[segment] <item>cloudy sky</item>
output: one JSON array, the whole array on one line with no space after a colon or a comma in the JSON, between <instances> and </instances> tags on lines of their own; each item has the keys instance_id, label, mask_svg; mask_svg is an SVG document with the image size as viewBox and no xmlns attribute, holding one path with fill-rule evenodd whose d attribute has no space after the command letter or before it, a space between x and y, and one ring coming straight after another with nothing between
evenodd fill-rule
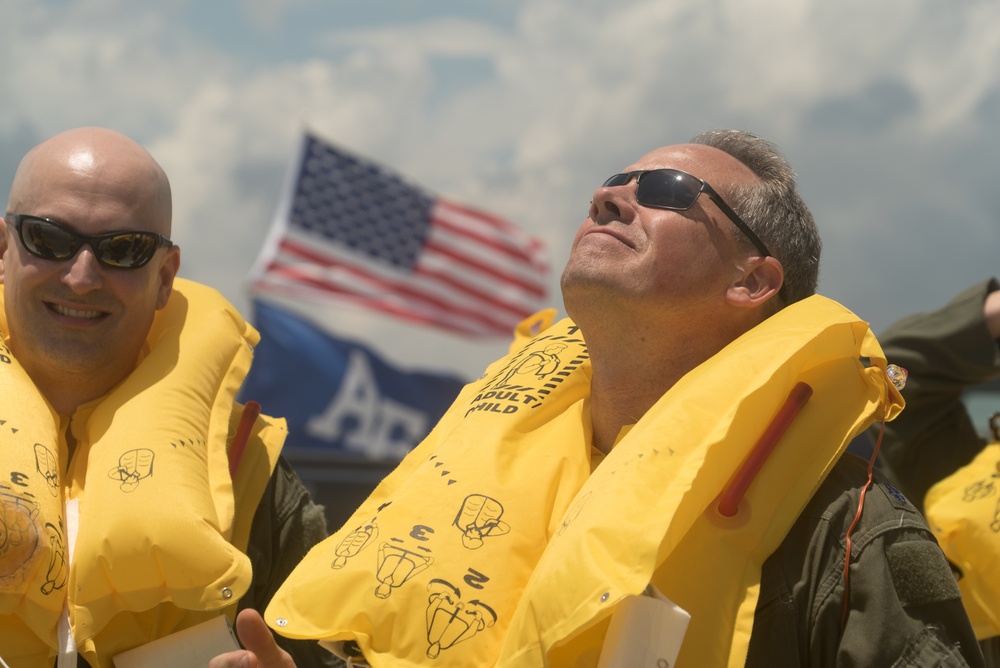
<instances>
[{"instance_id":1,"label":"cloudy sky","mask_svg":"<svg viewBox=\"0 0 1000 668\"><path fill-rule=\"evenodd\" d=\"M1000 7L994 0L837 0L172 0L5 0L0 27L0 189L5 194L19 158L31 146L55 132L81 125L104 125L127 133L149 149L171 176L175 200L174 237L183 249L182 275L217 287L243 309L248 303L244 280L267 234L301 131L307 126L334 143L390 166L442 196L496 212L546 239L553 263L552 304L560 307L556 277L595 186L648 150L717 127L747 128L780 144L799 174L801 191L816 215L825 242L820 291L850 307L878 331L902 315L941 304L970 283L1000 272Z\"/></svg>"}]
</instances>

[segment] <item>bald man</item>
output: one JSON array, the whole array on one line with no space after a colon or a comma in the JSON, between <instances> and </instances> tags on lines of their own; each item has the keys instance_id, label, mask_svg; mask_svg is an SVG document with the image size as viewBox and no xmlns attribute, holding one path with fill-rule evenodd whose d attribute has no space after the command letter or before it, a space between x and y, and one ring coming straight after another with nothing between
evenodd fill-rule
<instances>
[{"instance_id":1,"label":"bald man","mask_svg":"<svg viewBox=\"0 0 1000 668\"><path fill-rule=\"evenodd\" d=\"M322 512L281 457L284 422L244 410L234 399L258 335L216 291L177 277L182 253L171 236L171 189L165 172L142 146L115 131L90 127L60 133L30 150L21 161L10 190L0 242L0 329L0 574L0 656L9 666L112 666L114 657L199 624L226 637L225 621L239 609L264 606L293 565L327 532ZM301 665L339 665L312 643L282 643Z\"/></svg>"},{"instance_id":2,"label":"bald man","mask_svg":"<svg viewBox=\"0 0 1000 668\"><path fill-rule=\"evenodd\" d=\"M841 452L871 420L893 417L902 403L875 338L854 314L815 293L821 244L812 216L797 193L792 169L772 144L744 131L716 131L644 155L598 186L573 242L561 282L567 318L519 341L464 390L430 436L401 462L339 532L309 553L267 607L265 622L284 636L318 638L335 653L375 666L603 666L772 667L982 665L949 565L916 508L882 480L869 481L865 462ZM511 372L558 343L558 360L537 375ZM262 647L259 666L287 668L289 658ZM252 665L244 652L213 661L212 668ZM239 623L265 641L255 611L244 611Z\"/></svg>"}]
</instances>

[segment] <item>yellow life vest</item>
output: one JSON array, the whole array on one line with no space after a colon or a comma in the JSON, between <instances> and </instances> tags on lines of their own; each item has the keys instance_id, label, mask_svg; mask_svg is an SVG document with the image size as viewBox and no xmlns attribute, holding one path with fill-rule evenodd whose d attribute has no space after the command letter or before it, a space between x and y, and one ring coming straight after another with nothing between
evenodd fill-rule
<instances>
[{"instance_id":1,"label":"yellow life vest","mask_svg":"<svg viewBox=\"0 0 1000 668\"><path fill-rule=\"evenodd\" d=\"M67 445L56 413L36 389L6 344L0 350L0 508L0 655L13 666L51 666L57 647L57 623L67 604L73 633L81 654L95 667L110 666L113 655L233 608L249 586L252 571L244 552L252 518L285 437L285 421L259 417L234 484L228 471L227 446L240 412L234 410L234 397L248 369L259 335L216 290L177 278L168 306L157 312L137 369L103 398L78 409L70 424L77 446L67 470ZM70 561L64 501L78 503L78 532ZM9 337L0 285L0 324L5 340Z\"/></svg>"},{"instance_id":2,"label":"yellow life vest","mask_svg":"<svg viewBox=\"0 0 1000 668\"><path fill-rule=\"evenodd\" d=\"M316 638L332 649L354 640L372 666L595 666L615 604L653 584L693 616L677 664L690 667L741 666L745 659L763 561L776 547L851 438L876 418L895 417L903 401L885 374L885 358L867 324L836 303L816 295L782 310L685 376L624 435L592 475L590 466L589 361L584 343L572 321L563 320L489 367L483 378L467 386L430 435L377 488L340 531L310 551L273 599L264 616L275 631L292 638ZM794 386L807 382L813 392L729 518L717 512L718 501Z\"/></svg>"},{"instance_id":3,"label":"yellow life vest","mask_svg":"<svg viewBox=\"0 0 1000 668\"><path fill-rule=\"evenodd\" d=\"M984 639L1000 635L1000 442L988 445L967 465L931 487L924 500L927 519L945 554L962 572L958 583L963 601L977 638Z\"/></svg>"}]
</instances>

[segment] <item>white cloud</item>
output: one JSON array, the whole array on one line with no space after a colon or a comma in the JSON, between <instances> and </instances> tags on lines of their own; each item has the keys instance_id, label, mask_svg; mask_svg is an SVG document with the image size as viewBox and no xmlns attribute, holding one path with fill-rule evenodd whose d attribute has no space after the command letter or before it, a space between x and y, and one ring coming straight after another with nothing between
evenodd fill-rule
<instances>
[{"instance_id":1,"label":"white cloud","mask_svg":"<svg viewBox=\"0 0 1000 668\"><path fill-rule=\"evenodd\" d=\"M937 303L990 269L998 240L994 153L1000 148L994 125L981 118L984 101L1000 95L1000 5L979 0L942 5L931 0L897 0L884 3L758 0L525 1L513 24L495 24L475 17L394 19L390 2L383 22L369 20L363 30L327 19L299 36L284 33L283 16L310 8L292 0L278 6L248 5L246 23L266 29L267 38L247 45L248 35L218 36L182 22L187 3L130 3L114 0L44 4L15 0L0 25L0 84L8 94L0 110L0 146L13 146L27 128L41 137L75 125L94 123L118 128L143 141L164 164L175 188L176 234L184 247L185 271L242 303L241 282L263 239L303 122L333 141L387 164L441 194L503 214L548 239L557 271L596 183L654 146L682 140L707 127L741 126L778 141L796 165L827 242L822 288L883 326L907 310ZM440 79L448 63L470 64L460 84ZM309 55L289 55L275 45L290 42ZM10 171L13 157L0 155L0 166Z\"/></svg>"}]
</instances>

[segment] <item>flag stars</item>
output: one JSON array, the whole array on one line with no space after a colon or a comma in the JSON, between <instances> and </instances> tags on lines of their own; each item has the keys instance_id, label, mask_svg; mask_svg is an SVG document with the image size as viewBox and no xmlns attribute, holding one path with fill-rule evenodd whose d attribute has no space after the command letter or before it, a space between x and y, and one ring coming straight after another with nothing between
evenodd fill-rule
<instances>
[{"instance_id":1,"label":"flag stars","mask_svg":"<svg viewBox=\"0 0 1000 668\"><path fill-rule=\"evenodd\" d=\"M429 213L433 200L429 195L406 184L398 177L372 166L359 163L355 158L337 153L328 147L313 143L304 162L292 206L292 219L295 224L340 243L354 251L406 270L413 266L422 251L428 228Z\"/></svg>"}]
</instances>

